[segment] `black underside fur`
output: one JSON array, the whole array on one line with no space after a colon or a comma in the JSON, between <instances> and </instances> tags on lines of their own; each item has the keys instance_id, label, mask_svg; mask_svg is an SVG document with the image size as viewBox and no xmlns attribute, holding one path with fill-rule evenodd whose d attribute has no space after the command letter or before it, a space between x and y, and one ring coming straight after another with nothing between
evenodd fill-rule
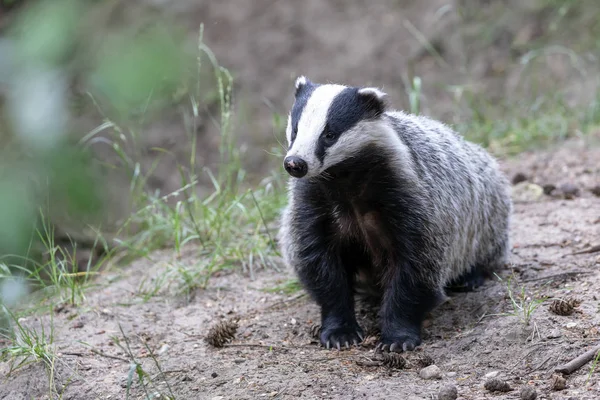
<instances>
[{"instance_id":1,"label":"black underside fur","mask_svg":"<svg viewBox=\"0 0 600 400\"><path fill-rule=\"evenodd\" d=\"M382 343L393 351L411 350L421 343L421 325L424 318L443 298L443 292L424 277L440 273L440 267L431 256L432 243L428 239L427 204L412 192L411 184L395 173L388 163L385 151L371 146L354 158L330 169L321 177L296 181L293 196L301 201L295 202L293 229L297 234L300 263L296 267L300 280L322 309L321 342L328 345L340 346L360 341L363 334L355 319L354 292L359 281L373 292L382 294L380 312Z\"/></svg>"}]
</instances>

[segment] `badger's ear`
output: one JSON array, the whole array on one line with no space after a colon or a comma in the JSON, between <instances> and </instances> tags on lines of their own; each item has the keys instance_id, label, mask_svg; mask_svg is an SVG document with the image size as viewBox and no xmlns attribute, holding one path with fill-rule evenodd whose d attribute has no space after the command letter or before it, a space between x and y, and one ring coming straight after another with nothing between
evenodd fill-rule
<instances>
[{"instance_id":1,"label":"badger's ear","mask_svg":"<svg viewBox=\"0 0 600 400\"><path fill-rule=\"evenodd\" d=\"M304 76L300 76L296 79L295 84L295 96L297 96L302 90L306 86L311 84L310 80Z\"/></svg>"},{"instance_id":2,"label":"badger's ear","mask_svg":"<svg viewBox=\"0 0 600 400\"><path fill-rule=\"evenodd\" d=\"M386 107L386 103L385 99L387 94L377 88L369 87L359 89L357 93L359 97L363 102L368 112L371 113L375 118L385 112Z\"/></svg>"}]
</instances>

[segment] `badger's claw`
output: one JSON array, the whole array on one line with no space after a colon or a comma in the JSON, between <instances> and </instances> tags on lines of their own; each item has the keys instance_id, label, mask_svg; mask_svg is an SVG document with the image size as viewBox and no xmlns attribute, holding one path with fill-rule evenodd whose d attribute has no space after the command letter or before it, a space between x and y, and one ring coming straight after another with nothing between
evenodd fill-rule
<instances>
[{"instance_id":1,"label":"badger's claw","mask_svg":"<svg viewBox=\"0 0 600 400\"><path fill-rule=\"evenodd\" d=\"M405 333L407 334L403 334L395 335L392 337L382 336L381 342L377 346L375 350L377 352L392 352L399 353L403 352L412 351L418 346L420 345L421 341L420 337L418 335Z\"/></svg>"},{"instance_id":2,"label":"badger's claw","mask_svg":"<svg viewBox=\"0 0 600 400\"><path fill-rule=\"evenodd\" d=\"M351 327L344 326L331 328L323 328L320 337L320 341L327 349L336 348L338 351L342 349L342 345L346 350L351 348L351 343L357 346L362 341L363 333L360 327L356 325Z\"/></svg>"}]
</instances>

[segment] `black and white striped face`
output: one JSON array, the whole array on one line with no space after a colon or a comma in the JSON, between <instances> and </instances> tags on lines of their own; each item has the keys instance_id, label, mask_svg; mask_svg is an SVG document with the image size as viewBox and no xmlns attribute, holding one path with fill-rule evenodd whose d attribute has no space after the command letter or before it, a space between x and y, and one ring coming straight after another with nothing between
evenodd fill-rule
<instances>
[{"instance_id":1,"label":"black and white striped face","mask_svg":"<svg viewBox=\"0 0 600 400\"><path fill-rule=\"evenodd\" d=\"M383 98L385 94L376 88L360 88L329 84L314 84L304 77L299 77L296 81L295 102L289 116L286 134L289 148L284 161L284 167L291 176L298 178L318 176L329 168L355 155L369 140L368 124L377 120L385 110Z\"/></svg>"}]
</instances>

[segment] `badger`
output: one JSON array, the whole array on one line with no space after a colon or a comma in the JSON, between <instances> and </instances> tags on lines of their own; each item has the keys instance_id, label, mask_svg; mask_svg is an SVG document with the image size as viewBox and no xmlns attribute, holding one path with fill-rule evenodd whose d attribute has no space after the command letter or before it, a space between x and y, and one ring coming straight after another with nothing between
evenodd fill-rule
<instances>
[{"instance_id":1,"label":"badger","mask_svg":"<svg viewBox=\"0 0 600 400\"><path fill-rule=\"evenodd\" d=\"M394 352L411 351L421 344L421 324L429 312L446 300L448 288L472 290L482 284L491 273L505 265L509 256L509 232L512 209L508 182L494 158L480 146L470 142L442 123L426 117L408 114L388 107L386 94L378 88L314 83L302 75L295 82L295 100L288 117L286 132L288 148L282 164L289 175L288 201L282 213L278 235L279 246L285 263L294 269L302 285L320 307L321 317L320 343L329 349L358 345L365 336L355 317L355 294L358 287L366 287L379 295L379 326L381 335L377 350Z\"/></svg>"}]
</instances>

